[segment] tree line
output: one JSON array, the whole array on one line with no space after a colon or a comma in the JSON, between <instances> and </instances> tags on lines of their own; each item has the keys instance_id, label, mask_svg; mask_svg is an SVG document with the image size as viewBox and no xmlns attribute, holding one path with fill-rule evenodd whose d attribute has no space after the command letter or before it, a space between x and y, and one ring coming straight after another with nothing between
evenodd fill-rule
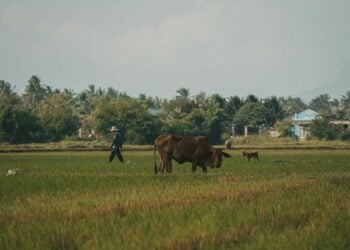
<instances>
[{"instance_id":1,"label":"tree line","mask_svg":"<svg viewBox=\"0 0 350 250\"><path fill-rule=\"evenodd\" d=\"M110 126L118 126L122 132L126 143L135 144L152 144L154 140L159 134L167 132L188 135L204 135L208 137L211 143L220 143L230 135L232 125L234 124L236 134L243 133L244 126L249 125L254 129L274 128L282 132L285 137L289 135L289 126L287 118L308 108L320 113L324 121L332 119L341 120L350 120L350 91L348 91L338 99L332 98L327 94L319 95L307 103L298 97L275 97L259 98L254 95L242 97L235 95L226 98L218 94L208 95L204 92L191 96L188 88L180 88L173 99L164 99L141 94L136 98L130 96L111 87L106 89L90 85L83 91L76 93L69 89L60 90L41 83L41 79L37 76L32 76L28 81L23 94L16 93L12 84L3 80L0 81L0 143L26 143L59 141L66 138L77 138L79 127L84 131L95 131L103 138L108 137ZM315 124L318 133L318 126L324 130L325 124ZM323 136L327 139L335 139L335 137Z\"/></svg>"}]
</instances>

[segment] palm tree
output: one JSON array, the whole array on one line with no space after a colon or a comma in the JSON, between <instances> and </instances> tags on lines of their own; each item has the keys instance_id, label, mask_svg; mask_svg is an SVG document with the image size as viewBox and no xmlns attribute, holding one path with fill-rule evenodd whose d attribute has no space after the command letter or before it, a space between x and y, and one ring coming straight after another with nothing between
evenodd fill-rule
<instances>
[{"instance_id":1,"label":"palm tree","mask_svg":"<svg viewBox=\"0 0 350 250\"><path fill-rule=\"evenodd\" d=\"M5 81L1 80L0 83L0 97L4 95L9 95L13 93L13 88L10 83L9 83Z\"/></svg>"},{"instance_id":2,"label":"palm tree","mask_svg":"<svg viewBox=\"0 0 350 250\"><path fill-rule=\"evenodd\" d=\"M345 93L345 94L341 96L341 101L342 105L349 107L350 107L350 90Z\"/></svg>"},{"instance_id":3,"label":"palm tree","mask_svg":"<svg viewBox=\"0 0 350 250\"><path fill-rule=\"evenodd\" d=\"M350 120L350 91L348 91L343 95L341 97L341 101L343 112L346 114L344 114L346 119Z\"/></svg>"},{"instance_id":4,"label":"palm tree","mask_svg":"<svg viewBox=\"0 0 350 250\"><path fill-rule=\"evenodd\" d=\"M176 91L179 95L175 97L177 98L181 98L188 99L190 95L189 89L185 88L181 88Z\"/></svg>"},{"instance_id":5,"label":"palm tree","mask_svg":"<svg viewBox=\"0 0 350 250\"><path fill-rule=\"evenodd\" d=\"M329 115L331 112L331 98L329 94L322 94L311 100L310 104L309 102L309 107L317 112L321 113L323 115Z\"/></svg>"},{"instance_id":6,"label":"palm tree","mask_svg":"<svg viewBox=\"0 0 350 250\"><path fill-rule=\"evenodd\" d=\"M37 104L38 104L48 96L48 93L51 89L41 85L39 76L34 75L29 79L28 84L25 89L25 94L23 95L24 103L29 106L30 109L36 108Z\"/></svg>"}]
</instances>

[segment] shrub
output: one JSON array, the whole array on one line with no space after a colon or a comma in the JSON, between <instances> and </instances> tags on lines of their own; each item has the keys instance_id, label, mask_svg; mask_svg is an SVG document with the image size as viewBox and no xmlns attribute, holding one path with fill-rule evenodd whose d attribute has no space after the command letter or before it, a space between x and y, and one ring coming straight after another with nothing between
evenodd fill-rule
<instances>
[{"instance_id":1,"label":"shrub","mask_svg":"<svg viewBox=\"0 0 350 250\"><path fill-rule=\"evenodd\" d=\"M292 126L291 128L291 123L289 122L276 122L274 126L275 130L279 132L280 132L282 137L292 137L293 135Z\"/></svg>"},{"instance_id":2,"label":"shrub","mask_svg":"<svg viewBox=\"0 0 350 250\"><path fill-rule=\"evenodd\" d=\"M350 131L346 131L344 132L343 132L340 138L341 140L346 141L350 141Z\"/></svg>"},{"instance_id":3,"label":"shrub","mask_svg":"<svg viewBox=\"0 0 350 250\"><path fill-rule=\"evenodd\" d=\"M341 134L341 129L337 127L332 126L327 119L317 119L312 122L310 126L310 131L312 135L312 137L316 137L318 139L334 140L339 138Z\"/></svg>"}]
</instances>

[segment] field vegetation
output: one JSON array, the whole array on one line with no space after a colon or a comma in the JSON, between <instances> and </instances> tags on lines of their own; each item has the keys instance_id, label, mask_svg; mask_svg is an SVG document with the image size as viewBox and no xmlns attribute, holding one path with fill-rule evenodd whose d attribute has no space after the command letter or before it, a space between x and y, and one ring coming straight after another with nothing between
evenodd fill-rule
<instances>
[{"instance_id":1,"label":"field vegetation","mask_svg":"<svg viewBox=\"0 0 350 250\"><path fill-rule=\"evenodd\" d=\"M193 175L189 164L174 165L172 174L153 174L153 151L125 151L125 164L117 162L107 163L108 152L0 153L0 249L233 249L350 249L350 155L348 150L260 150L260 162L253 160L248 163L239 150L231 150L233 158L225 160L221 169L209 169L206 175L199 170ZM5 175L9 169L18 169L15 175Z\"/></svg>"},{"instance_id":2,"label":"field vegetation","mask_svg":"<svg viewBox=\"0 0 350 250\"><path fill-rule=\"evenodd\" d=\"M236 136L233 142L233 147L237 149L302 149L306 148L311 149L350 149L350 141L334 140L320 140L316 139L304 140L299 140L288 137L282 137L274 138L267 134L262 134L258 135L251 135L247 137L241 136ZM67 139L58 142L42 143L14 144L8 144L6 143L0 144L0 152L25 152L62 151L108 151L112 140L75 140ZM140 145L124 144L124 148L129 151L142 151L153 150L154 146L150 144ZM225 147L224 143L214 145L217 147Z\"/></svg>"}]
</instances>

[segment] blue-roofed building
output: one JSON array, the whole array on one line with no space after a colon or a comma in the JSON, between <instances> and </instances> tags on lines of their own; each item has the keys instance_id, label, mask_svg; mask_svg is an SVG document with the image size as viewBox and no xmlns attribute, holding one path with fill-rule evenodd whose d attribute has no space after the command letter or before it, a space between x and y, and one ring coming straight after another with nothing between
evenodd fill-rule
<instances>
[{"instance_id":1,"label":"blue-roofed building","mask_svg":"<svg viewBox=\"0 0 350 250\"><path fill-rule=\"evenodd\" d=\"M292 131L294 136L301 140L305 139L309 137L310 133L308 129L313 120L321 118L320 114L310 109L307 109L299 113L294 114L292 118Z\"/></svg>"}]
</instances>

